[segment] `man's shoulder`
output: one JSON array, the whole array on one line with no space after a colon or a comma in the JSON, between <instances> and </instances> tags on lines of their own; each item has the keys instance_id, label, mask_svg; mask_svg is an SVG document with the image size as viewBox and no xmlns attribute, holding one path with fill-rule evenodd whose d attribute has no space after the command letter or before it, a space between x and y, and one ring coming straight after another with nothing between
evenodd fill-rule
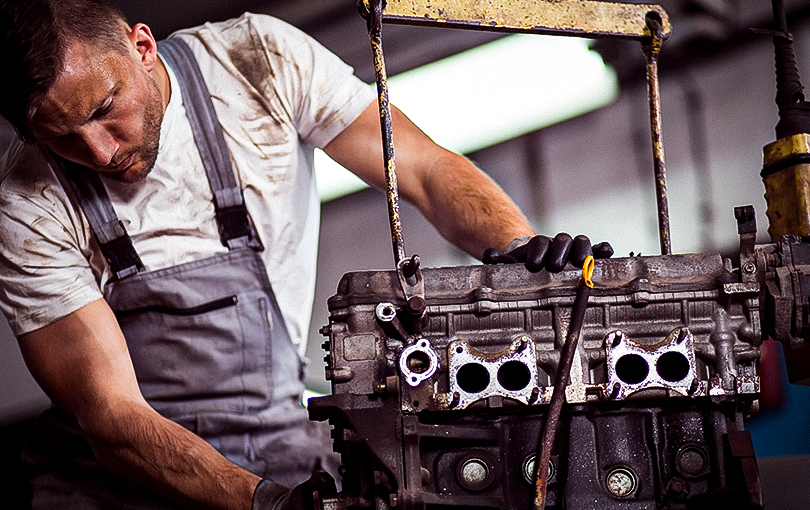
<instances>
[{"instance_id":1,"label":"man's shoulder","mask_svg":"<svg viewBox=\"0 0 810 510\"><path fill-rule=\"evenodd\" d=\"M63 187L53 168L52 163L37 144L25 143L15 138L4 155L0 159L0 202L3 206L3 212L2 217L12 217L22 220L33 211L41 211L45 209L51 211L63 206L67 200Z\"/></svg>"},{"instance_id":2,"label":"man's shoulder","mask_svg":"<svg viewBox=\"0 0 810 510\"><path fill-rule=\"evenodd\" d=\"M15 190L21 186L28 188L32 186L34 182L40 181L48 175L52 175L50 163L39 146L32 143L25 143L15 136L6 152L0 159L0 186L7 191Z\"/></svg>"},{"instance_id":3,"label":"man's shoulder","mask_svg":"<svg viewBox=\"0 0 810 510\"><path fill-rule=\"evenodd\" d=\"M206 23L196 27L185 29L175 32L172 36L191 36L202 40L208 45L217 44L225 46L240 45L249 45L257 49L273 50L277 46L282 46L289 50L294 50L302 44L309 45L315 42L312 38L299 29L280 19L267 15L247 12L238 17L223 21Z\"/></svg>"}]
</instances>

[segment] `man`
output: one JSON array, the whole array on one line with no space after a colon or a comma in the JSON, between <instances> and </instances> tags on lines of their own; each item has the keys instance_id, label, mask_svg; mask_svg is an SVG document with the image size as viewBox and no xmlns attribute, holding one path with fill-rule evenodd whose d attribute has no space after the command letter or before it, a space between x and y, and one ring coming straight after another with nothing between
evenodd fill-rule
<instances>
[{"instance_id":1,"label":"man","mask_svg":"<svg viewBox=\"0 0 810 510\"><path fill-rule=\"evenodd\" d=\"M314 468L329 465L328 439L300 408L301 362L296 351L303 343L312 301L318 213L311 162L314 145L376 187L384 187L378 111L372 92L344 64L303 34L275 19L250 15L177 33L191 51L207 86L219 122L210 132L222 132L239 191L217 190L199 151L206 152L190 123L193 108L179 64L172 66L145 24L130 25L108 0L0 0L0 57L8 77L1 86L0 110L20 134L0 164L0 304L14 331L30 371L57 407L37 422L24 455L33 480L34 507L136 508L290 508L307 497L285 488L302 482ZM476 257L488 247L506 248L513 239L535 235L531 225L501 190L466 159L438 147L395 108L394 114L400 194L415 205L447 239ZM239 210L243 202L249 215L239 236L229 238L225 210ZM548 239L534 238L534 270L543 268ZM568 259L569 240L551 245L558 270ZM102 182L98 204L82 196L88 182ZM113 215L108 223L97 222L94 206ZM126 230L108 238L103 229L121 224ZM110 246L127 245L123 255Z\"/></svg>"}]
</instances>

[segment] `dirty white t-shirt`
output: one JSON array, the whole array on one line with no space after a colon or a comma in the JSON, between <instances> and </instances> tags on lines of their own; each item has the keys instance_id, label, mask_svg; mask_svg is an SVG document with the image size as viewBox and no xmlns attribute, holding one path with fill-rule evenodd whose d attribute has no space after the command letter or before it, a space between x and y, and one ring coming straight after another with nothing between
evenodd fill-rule
<instances>
[{"instance_id":1,"label":"dirty white t-shirt","mask_svg":"<svg viewBox=\"0 0 810 510\"><path fill-rule=\"evenodd\" d=\"M192 48L213 99L248 210L265 248L261 254L291 335L303 353L308 330L314 290L319 222L319 205L313 169L313 146L324 147L374 100L373 90L353 76L350 68L308 36L281 21L267 16L245 14L241 18L177 32ZM98 249L89 226L66 183L48 155L37 146L14 142L0 164L0 306L17 336L44 327L99 298L110 273ZM161 269L226 251L219 239L210 188L188 122L175 74L169 69L172 93L161 127L160 150L155 167L143 181L128 185L104 179L114 206L147 270Z\"/></svg>"}]
</instances>

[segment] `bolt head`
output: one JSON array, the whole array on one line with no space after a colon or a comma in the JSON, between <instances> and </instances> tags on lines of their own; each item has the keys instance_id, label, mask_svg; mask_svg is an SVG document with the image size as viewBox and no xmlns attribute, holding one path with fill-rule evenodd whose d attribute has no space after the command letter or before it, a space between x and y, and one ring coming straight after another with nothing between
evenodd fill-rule
<instances>
[{"instance_id":1,"label":"bolt head","mask_svg":"<svg viewBox=\"0 0 810 510\"><path fill-rule=\"evenodd\" d=\"M609 472L606 481L607 490L614 496L619 497L627 497L636 489L636 477L628 468L615 468Z\"/></svg>"}]
</instances>

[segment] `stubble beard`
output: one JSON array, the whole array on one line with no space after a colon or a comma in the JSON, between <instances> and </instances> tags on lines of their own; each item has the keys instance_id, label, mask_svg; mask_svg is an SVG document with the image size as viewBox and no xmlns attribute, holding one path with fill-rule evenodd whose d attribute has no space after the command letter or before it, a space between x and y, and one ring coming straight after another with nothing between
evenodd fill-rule
<instances>
[{"instance_id":1,"label":"stubble beard","mask_svg":"<svg viewBox=\"0 0 810 510\"><path fill-rule=\"evenodd\" d=\"M105 176L119 182L131 184L141 181L149 174L155 165L159 150L161 126L163 118L162 96L156 83L151 79L150 93L144 109L143 143L132 152L138 159L133 165L137 165L141 168L132 168L119 174L110 174Z\"/></svg>"}]
</instances>

